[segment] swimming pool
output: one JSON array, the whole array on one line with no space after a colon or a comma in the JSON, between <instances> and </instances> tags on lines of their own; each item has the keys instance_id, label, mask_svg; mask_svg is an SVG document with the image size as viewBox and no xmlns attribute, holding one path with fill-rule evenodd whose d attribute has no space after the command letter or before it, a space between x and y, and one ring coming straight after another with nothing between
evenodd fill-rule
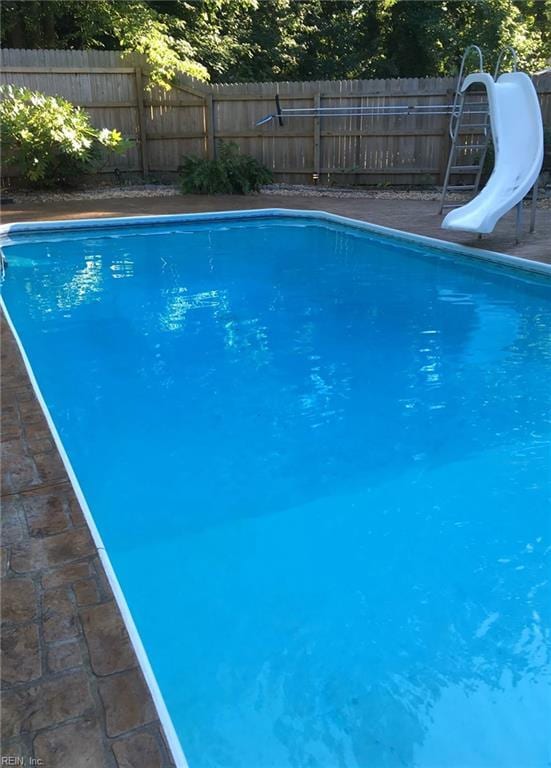
<instances>
[{"instance_id":1,"label":"swimming pool","mask_svg":"<svg viewBox=\"0 0 551 768\"><path fill-rule=\"evenodd\" d=\"M257 213L250 216L189 217L10 233L4 251L9 262L3 298L100 533L191 768L395 768L540 768L551 761L550 571L551 303L549 278L414 242L391 238L330 216Z\"/></svg>"}]
</instances>

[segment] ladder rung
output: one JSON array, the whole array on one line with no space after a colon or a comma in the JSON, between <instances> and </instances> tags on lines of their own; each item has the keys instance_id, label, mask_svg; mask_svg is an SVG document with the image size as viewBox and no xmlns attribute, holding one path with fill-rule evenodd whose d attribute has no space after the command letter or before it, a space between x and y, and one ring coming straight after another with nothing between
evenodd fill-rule
<instances>
[{"instance_id":1,"label":"ladder rung","mask_svg":"<svg viewBox=\"0 0 551 768\"><path fill-rule=\"evenodd\" d=\"M467 124L462 124L460 128L461 131L466 131L470 130L474 128L487 128L490 126L486 123L471 123Z\"/></svg>"},{"instance_id":2,"label":"ladder rung","mask_svg":"<svg viewBox=\"0 0 551 768\"><path fill-rule=\"evenodd\" d=\"M450 168L450 172L455 174L456 173L477 173L480 169L480 165L464 165L462 166L453 166Z\"/></svg>"},{"instance_id":3,"label":"ladder rung","mask_svg":"<svg viewBox=\"0 0 551 768\"><path fill-rule=\"evenodd\" d=\"M476 189L474 184L471 185L448 185L447 190L448 191L465 191L472 190Z\"/></svg>"},{"instance_id":4,"label":"ladder rung","mask_svg":"<svg viewBox=\"0 0 551 768\"><path fill-rule=\"evenodd\" d=\"M464 144L460 145L460 144L455 145L455 150L459 150L464 149L464 150L477 149L483 149L487 148L487 144L485 143L480 143L476 144Z\"/></svg>"}]
</instances>

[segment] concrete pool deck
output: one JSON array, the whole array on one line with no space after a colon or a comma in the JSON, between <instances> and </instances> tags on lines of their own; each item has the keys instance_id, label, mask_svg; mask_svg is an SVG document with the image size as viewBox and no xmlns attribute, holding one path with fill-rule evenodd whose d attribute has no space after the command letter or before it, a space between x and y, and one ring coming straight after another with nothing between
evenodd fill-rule
<instances>
[{"instance_id":1,"label":"concrete pool deck","mask_svg":"<svg viewBox=\"0 0 551 768\"><path fill-rule=\"evenodd\" d=\"M164 768L172 764L156 712L84 518L32 387L11 330L2 316L2 573L2 730L3 756L42 759L42 766L61 768ZM436 202L412 200L308 198L258 195L250 197L113 198L108 200L83 200L7 206L2 222L232 210L247 208L298 208L331 212L407 231L551 263L551 210L539 210L536 235L526 234L521 245L514 244L514 215L499 223L495 234L479 240L471 235L442 232Z\"/></svg>"}]
</instances>

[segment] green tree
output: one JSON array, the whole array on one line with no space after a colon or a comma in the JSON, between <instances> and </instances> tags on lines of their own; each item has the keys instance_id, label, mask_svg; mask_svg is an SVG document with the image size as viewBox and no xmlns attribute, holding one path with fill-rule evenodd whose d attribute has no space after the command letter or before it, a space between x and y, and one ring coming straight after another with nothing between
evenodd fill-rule
<instances>
[{"instance_id":1,"label":"green tree","mask_svg":"<svg viewBox=\"0 0 551 768\"><path fill-rule=\"evenodd\" d=\"M152 81L167 88L177 71L202 79L209 79L208 69L194 57L194 48L184 37L172 35L172 30L179 32L171 17L160 14L147 2L126 2L122 0L95 0L91 2L81 2L77 0L31 0L27 2L3 2L1 6L2 21L1 38L3 47L30 48L104 48L132 51L145 54L150 62Z\"/></svg>"},{"instance_id":2,"label":"green tree","mask_svg":"<svg viewBox=\"0 0 551 768\"><path fill-rule=\"evenodd\" d=\"M447 75L454 74L465 47L473 42L485 50L489 67L493 65L500 49L505 45L512 45L519 51L519 65L530 71L542 68L551 54L551 0L544 2L515 2L511 0L465 0L445 2L415 2L408 0L386 0L382 2L318 2L307 3L308 13L306 21L309 28L315 27L316 33L303 40L304 51L297 74L302 78L327 77L401 77Z\"/></svg>"},{"instance_id":3,"label":"green tree","mask_svg":"<svg viewBox=\"0 0 551 768\"><path fill-rule=\"evenodd\" d=\"M530 71L541 69L551 57L551 0L426 0L266 0L94 0L88 3L75 0L34 0L19 2L2 2L2 44L6 47L84 48L95 47L137 51L149 57L153 81L167 87L177 71L213 81L313 79L371 77L398 77L454 74L463 49L472 42L484 48L490 67L501 46L512 45L518 50L520 66Z\"/></svg>"}]
</instances>

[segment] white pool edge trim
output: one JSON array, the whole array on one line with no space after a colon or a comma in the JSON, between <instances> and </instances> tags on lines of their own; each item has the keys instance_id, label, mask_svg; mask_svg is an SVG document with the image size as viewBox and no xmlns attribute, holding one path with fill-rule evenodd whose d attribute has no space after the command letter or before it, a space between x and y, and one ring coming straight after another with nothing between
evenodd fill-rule
<instances>
[{"instance_id":1,"label":"white pool edge trim","mask_svg":"<svg viewBox=\"0 0 551 768\"><path fill-rule=\"evenodd\" d=\"M140 636L94 519L64 446L40 389L29 360L2 296L0 296L0 307L3 312L9 327L14 337L35 395L45 417L71 484L82 510L101 562L103 566L116 603L119 609L132 646L150 692L173 759L177 768L189 768L187 761Z\"/></svg>"},{"instance_id":2,"label":"white pool edge trim","mask_svg":"<svg viewBox=\"0 0 551 768\"><path fill-rule=\"evenodd\" d=\"M551 264L499 252L464 245L388 227L320 210L276 208L260 208L227 211L118 217L93 218L74 220L25 222L0 225L0 237L26 233L70 230L118 228L122 225L135 226L144 226L156 224L180 224L188 222L200 222L278 217L317 219L340 224L379 235L395 242L425 245L437 251L494 263L529 272L551 276Z\"/></svg>"}]
</instances>

